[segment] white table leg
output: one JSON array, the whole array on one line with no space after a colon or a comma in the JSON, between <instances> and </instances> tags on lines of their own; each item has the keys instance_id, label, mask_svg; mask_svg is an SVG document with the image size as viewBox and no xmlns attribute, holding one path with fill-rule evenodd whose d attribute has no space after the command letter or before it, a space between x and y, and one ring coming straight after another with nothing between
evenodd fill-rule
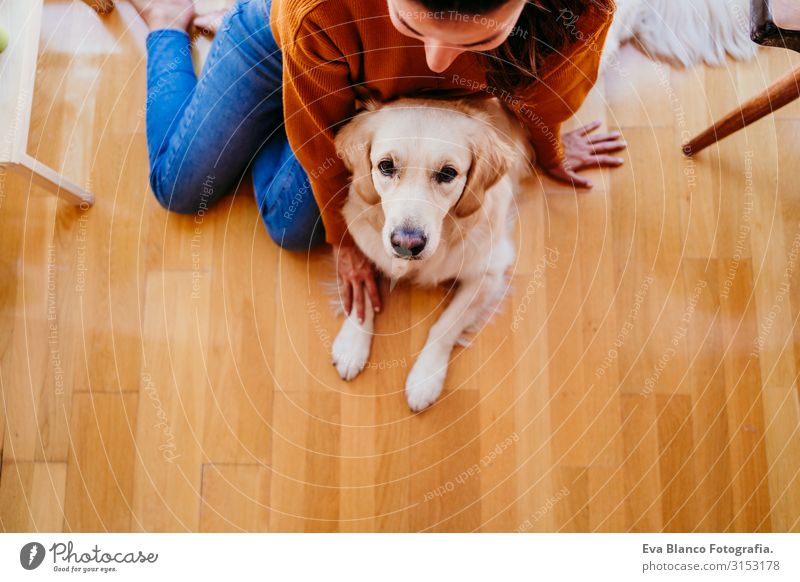
<instances>
[{"instance_id":1,"label":"white table leg","mask_svg":"<svg viewBox=\"0 0 800 582\"><path fill-rule=\"evenodd\" d=\"M9 168L24 178L76 206L87 205L91 207L94 203L94 196L90 193L64 178L54 170L27 155L18 163L9 164Z\"/></svg>"}]
</instances>

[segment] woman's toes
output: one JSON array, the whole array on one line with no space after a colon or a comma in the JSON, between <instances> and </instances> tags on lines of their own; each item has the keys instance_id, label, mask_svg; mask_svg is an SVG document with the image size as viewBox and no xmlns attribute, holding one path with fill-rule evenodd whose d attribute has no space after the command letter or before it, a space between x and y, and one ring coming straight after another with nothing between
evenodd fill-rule
<instances>
[{"instance_id":1,"label":"woman's toes","mask_svg":"<svg viewBox=\"0 0 800 582\"><path fill-rule=\"evenodd\" d=\"M227 12L227 10L218 10L215 11L195 16L193 23L194 27L200 34L212 36L216 34L220 29L223 18Z\"/></svg>"},{"instance_id":2,"label":"woman's toes","mask_svg":"<svg viewBox=\"0 0 800 582\"><path fill-rule=\"evenodd\" d=\"M177 29L187 31L195 16L193 0L131 0L133 4L150 30L169 29Z\"/></svg>"}]
</instances>

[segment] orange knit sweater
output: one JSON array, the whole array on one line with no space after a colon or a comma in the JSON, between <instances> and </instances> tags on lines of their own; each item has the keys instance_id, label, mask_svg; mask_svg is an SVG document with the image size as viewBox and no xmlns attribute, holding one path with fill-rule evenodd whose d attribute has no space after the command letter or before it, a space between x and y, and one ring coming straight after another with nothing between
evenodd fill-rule
<instances>
[{"instance_id":1,"label":"orange knit sweater","mask_svg":"<svg viewBox=\"0 0 800 582\"><path fill-rule=\"evenodd\" d=\"M601 50L612 17L593 7L577 20L557 15L575 38L574 42L547 57L529 94L524 100L487 85L485 71L477 53L462 53L444 73L433 73L428 69L422 43L397 31L390 21L386 0L273 0L270 18L272 31L283 53L283 89L285 124L290 145L309 176L310 184L321 211L327 242L334 244L353 244L340 211L348 189L349 174L334 150L333 136L356 113L357 101L372 97L382 101L402 96L418 95L452 97L472 95L499 98L529 130L539 165L548 166L564 159L560 139L560 124L575 113L596 81Z\"/></svg>"}]
</instances>

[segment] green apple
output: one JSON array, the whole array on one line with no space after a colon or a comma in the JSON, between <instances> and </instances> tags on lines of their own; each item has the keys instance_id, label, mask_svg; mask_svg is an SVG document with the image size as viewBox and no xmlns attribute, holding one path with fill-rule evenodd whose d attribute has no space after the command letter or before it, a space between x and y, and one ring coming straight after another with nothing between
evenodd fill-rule
<instances>
[{"instance_id":1,"label":"green apple","mask_svg":"<svg viewBox=\"0 0 800 582\"><path fill-rule=\"evenodd\" d=\"M8 45L8 36L6 32L3 28L0 28L0 53L1 53L5 50Z\"/></svg>"}]
</instances>

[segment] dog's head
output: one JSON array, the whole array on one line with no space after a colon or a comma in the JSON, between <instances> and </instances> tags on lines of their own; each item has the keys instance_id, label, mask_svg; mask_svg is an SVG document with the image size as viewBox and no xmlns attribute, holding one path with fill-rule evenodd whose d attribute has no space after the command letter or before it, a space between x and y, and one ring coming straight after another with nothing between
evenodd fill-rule
<instances>
[{"instance_id":1,"label":"dog's head","mask_svg":"<svg viewBox=\"0 0 800 582\"><path fill-rule=\"evenodd\" d=\"M513 152L494 127L489 117L478 110L459 103L415 100L403 100L384 106L370 106L346 125L336 136L337 152L352 173L351 195L360 196L367 204L380 204L385 218L382 236L385 251L390 257L421 260L431 256L440 245L445 217L461 220L481 210L486 192L507 172Z\"/></svg>"}]
</instances>

